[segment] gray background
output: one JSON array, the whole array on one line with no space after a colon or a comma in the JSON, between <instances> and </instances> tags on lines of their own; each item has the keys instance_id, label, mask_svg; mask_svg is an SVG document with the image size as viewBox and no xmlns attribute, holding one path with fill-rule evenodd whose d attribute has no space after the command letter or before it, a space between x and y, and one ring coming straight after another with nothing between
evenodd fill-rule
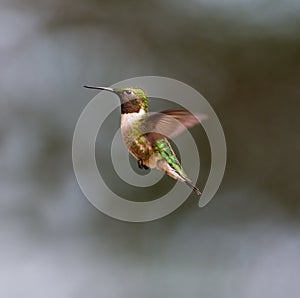
<instances>
[{"instance_id":1,"label":"gray background","mask_svg":"<svg viewBox=\"0 0 300 298\"><path fill-rule=\"evenodd\" d=\"M3 0L0 5L0 83L1 87L0 146L1 187L0 216L1 257L0 262L0 297L265 297L299 297L300 251L299 157L299 82L300 42L299 1L257 1L253 0L201 1L39 1ZM228 166L222 186L214 199L203 209L197 208L197 201L191 196L182 207L166 218L146 224L123 223L103 215L86 200L78 186L72 169L71 144L74 127L81 111L95 93L81 88L84 83L110 85L121 80L140 75L161 75L181 80L198 90L208 99L222 122L228 144ZM209 154L206 143L203 154L204 172L206 174ZM205 179L200 177L199 184L203 185Z\"/></svg>"}]
</instances>

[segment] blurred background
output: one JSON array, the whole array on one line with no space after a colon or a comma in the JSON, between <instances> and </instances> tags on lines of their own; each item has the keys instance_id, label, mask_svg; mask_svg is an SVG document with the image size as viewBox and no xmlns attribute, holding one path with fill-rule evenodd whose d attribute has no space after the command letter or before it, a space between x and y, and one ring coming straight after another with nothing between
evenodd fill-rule
<instances>
[{"instance_id":1,"label":"blurred background","mask_svg":"<svg viewBox=\"0 0 300 298\"><path fill-rule=\"evenodd\" d=\"M148 1L2 0L0 4L0 84L1 88L0 129L0 195L0 236L1 242L0 297L223 297L295 297L299 295L300 257L299 142L300 74L300 2L296 0L226 0ZM217 113L225 131L228 149L228 164L223 182L215 198L204 208L197 208L197 201L193 195L175 213L154 222L138 224L120 222L106 216L92 206L81 192L73 172L71 154L72 136L76 122L82 110L95 94L81 87L85 83L107 86L128 78L143 75L167 76L185 82L203 94ZM209 149L201 158L206 172L209 168Z\"/></svg>"}]
</instances>

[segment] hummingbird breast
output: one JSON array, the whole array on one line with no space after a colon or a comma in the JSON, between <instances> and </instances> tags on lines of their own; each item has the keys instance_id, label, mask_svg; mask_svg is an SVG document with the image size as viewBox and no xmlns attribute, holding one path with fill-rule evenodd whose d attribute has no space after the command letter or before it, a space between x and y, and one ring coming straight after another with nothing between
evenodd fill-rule
<instances>
[{"instance_id":1,"label":"hummingbird breast","mask_svg":"<svg viewBox=\"0 0 300 298\"><path fill-rule=\"evenodd\" d=\"M155 167L155 164L149 164L149 158L153 155L154 151L150 141L146 134L143 134L138 124L139 120L147 113L142 109L137 113L130 113L121 115L121 131L123 138L124 143L127 148L132 155L138 160L142 160L144 165L153 168Z\"/></svg>"}]
</instances>

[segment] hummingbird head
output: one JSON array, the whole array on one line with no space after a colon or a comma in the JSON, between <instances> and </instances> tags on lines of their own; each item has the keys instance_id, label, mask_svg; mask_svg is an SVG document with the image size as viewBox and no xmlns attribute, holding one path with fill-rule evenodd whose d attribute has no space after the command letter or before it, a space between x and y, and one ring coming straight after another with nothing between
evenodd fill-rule
<instances>
[{"instance_id":1,"label":"hummingbird head","mask_svg":"<svg viewBox=\"0 0 300 298\"><path fill-rule=\"evenodd\" d=\"M94 86L83 86L86 88L103 90L114 93L119 96L121 103L121 112L122 114L133 113L137 113L142 109L146 112L147 112L148 106L148 99L143 89L137 88L128 87L124 88L113 88Z\"/></svg>"}]
</instances>

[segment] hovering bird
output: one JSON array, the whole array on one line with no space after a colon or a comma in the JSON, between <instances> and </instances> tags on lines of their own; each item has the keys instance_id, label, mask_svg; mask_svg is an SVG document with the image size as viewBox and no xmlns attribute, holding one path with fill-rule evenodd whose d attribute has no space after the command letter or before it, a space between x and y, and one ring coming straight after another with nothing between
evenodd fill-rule
<instances>
[{"instance_id":1,"label":"hovering bird","mask_svg":"<svg viewBox=\"0 0 300 298\"><path fill-rule=\"evenodd\" d=\"M103 90L114 93L120 98L121 104L121 131L124 143L128 150L138 162L138 165L140 169L156 168L171 177L185 183L199 196L201 192L191 181L183 169L170 144L168 138L174 138L185 130L194 126L207 118L206 115L193 114L185 110L181 109L165 110L158 113L148 113L148 99L144 91L139 88L113 88L94 86L83 86L86 88Z\"/></svg>"}]
</instances>

